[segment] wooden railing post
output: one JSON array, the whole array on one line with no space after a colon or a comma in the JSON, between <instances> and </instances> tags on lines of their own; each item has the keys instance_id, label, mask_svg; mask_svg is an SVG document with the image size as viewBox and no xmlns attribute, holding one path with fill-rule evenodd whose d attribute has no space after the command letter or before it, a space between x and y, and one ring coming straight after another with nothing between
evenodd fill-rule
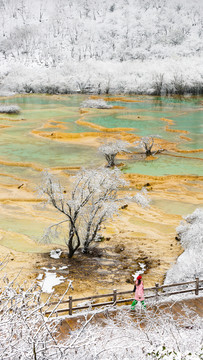
<instances>
[{"instance_id":1,"label":"wooden railing post","mask_svg":"<svg viewBox=\"0 0 203 360\"><path fill-rule=\"evenodd\" d=\"M72 315L72 296L69 296L69 315Z\"/></svg>"},{"instance_id":2,"label":"wooden railing post","mask_svg":"<svg viewBox=\"0 0 203 360\"><path fill-rule=\"evenodd\" d=\"M155 283L153 287L144 289L150 291L154 291L150 296L146 296L146 299L151 298L155 298L157 302L160 296L160 295L167 296L191 292L198 296L203 289L201 286L203 279L199 279L198 276L195 280L187 282L169 284L167 285L160 285L159 283ZM132 290L125 291L121 292L114 289L111 293L99 295L90 296L82 298L76 298L72 299L72 296L69 296L69 299L61 301L59 305L61 304L65 304L69 303L69 308L62 309L60 308L55 310L54 313L56 316L60 313L68 311L69 315L73 315L73 309L76 310L87 309L89 306L85 304L84 306L77 306L73 307L73 302L77 302L87 300L92 300L106 297L112 299L112 300L102 303L98 303L92 304L92 308L100 306L104 306L111 305L116 306L119 304L127 302L132 301L132 299L123 299L123 297L119 300L119 296L127 294L132 294ZM192 285L189 290L182 290L178 289L174 292L164 292L160 294L160 291L165 288L170 289L171 287L175 287L185 285ZM58 304L58 302L54 302L44 305L49 307ZM45 311L45 314L50 314L54 311L52 310ZM11 299L11 310L13 305L13 299ZM193 283L195 285L193 288Z\"/></svg>"},{"instance_id":3,"label":"wooden railing post","mask_svg":"<svg viewBox=\"0 0 203 360\"><path fill-rule=\"evenodd\" d=\"M113 291L113 305L116 305L117 297L117 291L115 288Z\"/></svg>"},{"instance_id":4,"label":"wooden railing post","mask_svg":"<svg viewBox=\"0 0 203 360\"><path fill-rule=\"evenodd\" d=\"M199 279L197 276L196 281L195 294L196 295L200 294L199 293Z\"/></svg>"},{"instance_id":5,"label":"wooden railing post","mask_svg":"<svg viewBox=\"0 0 203 360\"><path fill-rule=\"evenodd\" d=\"M159 297L158 293L159 287L159 283L156 283L155 286L156 287L155 292L156 301L158 301L158 295Z\"/></svg>"}]
</instances>

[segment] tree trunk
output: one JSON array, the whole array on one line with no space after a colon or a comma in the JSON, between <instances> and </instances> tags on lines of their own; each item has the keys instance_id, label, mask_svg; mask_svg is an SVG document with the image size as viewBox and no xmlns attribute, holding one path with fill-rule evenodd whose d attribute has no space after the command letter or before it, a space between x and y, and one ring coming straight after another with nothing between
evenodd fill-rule
<instances>
[{"instance_id":1,"label":"tree trunk","mask_svg":"<svg viewBox=\"0 0 203 360\"><path fill-rule=\"evenodd\" d=\"M151 156L152 154L151 149L147 149L145 154L147 155L145 156Z\"/></svg>"},{"instance_id":2,"label":"tree trunk","mask_svg":"<svg viewBox=\"0 0 203 360\"><path fill-rule=\"evenodd\" d=\"M69 251L68 256L69 258L73 258L71 257L73 256L75 251L74 252L73 244L74 232L72 227L69 232L69 234L68 245L67 243Z\"/></svg>"},{"instance_id":3,"label":"tree trunk","mask_svg":"<svg viewBox=\"0 0 203 360\"><path fill-rule=\"evenodd\" d=\"M108 163L108 165L106 166L110 167L114 167L115 165L115 155L111 155L113 154L109 155L106 155L106 159Z\"/></svg>"},{"instance_id":4,"label":"tree trunk","mask_svg":"<svg viewBox=\"0 0 203 360\"><path fill-rule=\"evenodd\" d=\"M73 258L71 257L75 254L74 253L76 250L73 245L73 242L75 233L73 224L72 223L69 231L69 236L68 243L67 245L69 250L68 257L71 258Z\"/></svg>"},{"instance_id":5,"label":"tree trunk","mask_svg":"<svg viewBox=\"0 0 203 360\"><path fill-rule=\"evenodd\" d=\"M80 240L77 232L75 228L74 229L74 225L71 225L70 231L69 232L69 236L68 243L67 245L69 250L68 257L71 258L72 258L76 250L79 248L80 244ZM77 239L77 242L75 246L74 245L73 243L74 239L75 235Z\"/></svg>"}]
</instances>

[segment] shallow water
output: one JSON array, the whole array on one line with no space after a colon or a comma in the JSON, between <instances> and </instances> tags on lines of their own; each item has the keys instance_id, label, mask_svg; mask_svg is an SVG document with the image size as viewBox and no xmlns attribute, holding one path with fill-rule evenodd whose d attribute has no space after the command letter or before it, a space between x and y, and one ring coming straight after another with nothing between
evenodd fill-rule
<instances>
[{"instance_id":1,"label":"shallow water","mask_svg":"<svg viewBox=\"0 0 203 360\"><path fill-rule=\"evenodd\" d=\"M82 95L60 96L33 95L8 98L0 102L7 104L18 104L23 111L18 115L12 115L0 114L0 125L6 125L11 127L1 129L0 181L0 185L5 193L1 193L1 200L0 212L1 222L0 229L8 231L7 236L1 237L0 244L16 250L32 252L38 251L39 247L23 238L15 238L14 233L25 235L30 239L37 241L42 237L45 228L52 223L53 213L45 219L33 217L31 213L38 213L36 205L31 203L27 214L23 217L23 204L14 200L12 190L23 184L31 192L35 191L36 186L40 183L41 172L44 168L94 166L104 164L104 159L97 151L95 147L82 145L79 141L75 144L64 141L60 142L32 134L32 130L39 130L46 134L56 131L63 133L75 133L90 132L95 134L100 131L85 125L80 125L75 122L81 118L80 105L88 96ZM203 148L203 133L202 98L163 98L144 96L127 97L136 102L129 102L114 100L111 96L110 103L115 106L122 106L124 109L94 110L85 115L84 121L108 128L132 128L128 132L141 136L159 134L165 140L175 143L179 149L190 150ZM140 160L135 156L132 160L122 160L125 164L123 171L127 173L135 173L160 176L165 175L203 175L203 167L202 152L195 153L173 153L157 155L155 159L150 161ZM169 214L183 215L193 211L196 205L164 200L154 200L153 205ZM175 133L166 131L167 124L170 129L189 131L187 134ZM173 120L174 124L170 125L161 118ZM181 138L181 134L191 139L191 142ZM162 231L168 232L166 225ZM151 225L146 222L143 226ZM21 193L19 189L19 197Z\"/></svg>"},{"instance_id":2,"label":"shallow water","mask_svg":"<svg viewBox=\"0 0 203 360\"><path fill-rule=\"evenodd\" d=\"M123 171L126 173L137 173L141 174L158 176L161 175L170 175L174 174L179 175L196 175L203 176L203 163L202 159L195 159L195 160L190 157L175 157L162 154L155 159L150 161L146 160L139 161L135 159L134 161L129 161Z\"/></svg>"},{"instance_id":3,"label":"shallow water","mask_svg":"<svg viewBox=\"0 0 203 360\"><path fill-rule=\"evenodd\" d=\"M154 199L151 201L151 205L157 207L168 214L179 215L183 216L191 213L195 211L196 208L200 208L203 209L203 203L201 207L201 205L197 205L185 202L181 202L173 200L169 200L165 199L164 200L160 199Z\"/></svg>"},{"instance_id":4,"label":"shallow water","mask_svg":"<svg viewBox=\"0 0 203 360\"><path fill-rule=\"evenodd\" d=\"M85 96L80 95L64 96L60 97L39 95L10 98L1 102L8 104L14 103L19 105L22 109L21 115L0 115L0 124L5 125L10 125L10 128L1 129L1 160L16 162L31 162L44 167L67 166L85 166L101 164L103 159L95 152L95 148L89 146L75 145L65 142L59 142L33 135L30 131L39 129L49 121L48 127L40 130L46 132L56 131L72 133L84 132L97 132L97 130L81 125L76 124L75 121L80 118L79 107ZM153 134L159 134L164 139L176 143L180 149L198 149L202 148L203 139L202 112L201 98L190 98L181 100L176 98L138 97L131 97L131 100L142 102L134 102L112 101L112 105L117 105L125 107L119 110L109 109L107 116L106 111L99 110L90 116L86 116L85 120L95 124L110 128L124 127L133 129L129 132L142 136ZM190 156L202 159L202 153L183 154L188 158L176 159L169 157L167 159L161 155L158 160L152 162L134 163L130 162L127 171L145 174L163 175L170 174L188 174L203 175L203 169L201 160L189 160ZM163 118L174 120L174 125L170 125L171 129L188 131L187 137L191 138L191 142L180 138L181 134L168 132L165 130L167 123L161 120ZM66 129L56 128L55 125L63 125ZM12 120L21 120L16 122Z\"/></svg>"}]
</instances>

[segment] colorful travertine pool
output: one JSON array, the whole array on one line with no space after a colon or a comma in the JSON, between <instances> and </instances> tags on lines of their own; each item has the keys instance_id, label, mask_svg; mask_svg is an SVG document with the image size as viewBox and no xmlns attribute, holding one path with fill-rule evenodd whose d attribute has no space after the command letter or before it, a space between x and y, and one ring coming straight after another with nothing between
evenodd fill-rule
<instances>
[{"instance_id":1,"label":"colorful travertine pool","mask_svg":"<svg viewBox=\"0 0 203 360\"><path fill-rule=\"evenodd\" d=\"M18 104L23 111L18 115L0 115L1 135L1 163L32 163L31 168L83 166L101 164L102 160L96 152L92 139L96 140L106 134L112 137L105 129L119 130L113 134L127 139L131 133L138 136L144 136L152 134L159 134L163 140L174 143L178 151L166 156L162 155L155 161L139 162L135 160L126 165L127 171L133 173L160 175L178 174L193 175L203 175L202 157L203 151L198 151L203 149L203 106L201 98L189 98L184 100L173 98L137 97L114 99L110 103L116 107L122 107L121 109L93 110L81 115L79 107L85 96L78 95L64 96L27 95L1 100L1 103L10 104ZM86 136L88 141L79 141ZM59 141L54 141L59 133ZM176 158L172 155L180 155Z\"/></svg>"},{"instance_id":2,"label":"colorful travertine pool","mask_svg":"<svg viewBox=\"0 0 203 360\"><path fill-rule=\"evenodd\" d=\"M50 209L43 210L35 190L40 184L41 171L46 168L63 177L73 173L81 167L93 167L105 164L105 160L98 152L99 145L107 139L119 139L128 140L131 144L143 136L160 134L159 144L165 151L148 160L139 156L135 153L126 158L118 157L118 161L123 163L122 171L127 178L139 177L141 186L150 181L161 182L160 188L151 189L152 207L168 216L177 216L176 223L185 214L192 211L198 206L202 206L201 199L203 168L203 97L179 97L121 96L104 98L114 107L110 109L80 109L80 104L89 96L85 95L36 95L18 95L13 97L0 99L1 104L18 104L22 110L19 115L0 114L1 149L0 160L0 213L1 223L0 244L15 250L30 252L44 251L42 245L36 243L42 236L44 230L56 217L54 210ZM181 187L173 192L174 186L167 179L167 188L163 186L163 176L171 176L177 185L179 176L185 177L188 188ZM143 227L150 226L146 219ZM131 214L130 223L134 222ZM140 225L145 220L139 220ZM176 226L172 223L174 231Z\"/></svg>"}]
</instances>

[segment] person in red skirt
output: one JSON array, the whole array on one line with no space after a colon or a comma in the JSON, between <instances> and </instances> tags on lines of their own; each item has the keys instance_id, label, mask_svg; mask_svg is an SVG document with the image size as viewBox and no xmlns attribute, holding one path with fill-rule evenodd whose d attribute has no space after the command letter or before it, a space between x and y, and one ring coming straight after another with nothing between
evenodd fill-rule
<instances>
[{"instance_id":1,"label":"person in red skirt","mask_svg":"<svg viewBox=\"0 0 203 360\"><path fill-rule=\"evenodd\" d=\"M136 305L137 305L138 301L141 301L141 303L146 310L146 306L144 302L144 287L141 274L136 278L134 290L135 292L135 299L132 304L131 306L131 310L134 310Z\"/></svg>"}]
</instances>

